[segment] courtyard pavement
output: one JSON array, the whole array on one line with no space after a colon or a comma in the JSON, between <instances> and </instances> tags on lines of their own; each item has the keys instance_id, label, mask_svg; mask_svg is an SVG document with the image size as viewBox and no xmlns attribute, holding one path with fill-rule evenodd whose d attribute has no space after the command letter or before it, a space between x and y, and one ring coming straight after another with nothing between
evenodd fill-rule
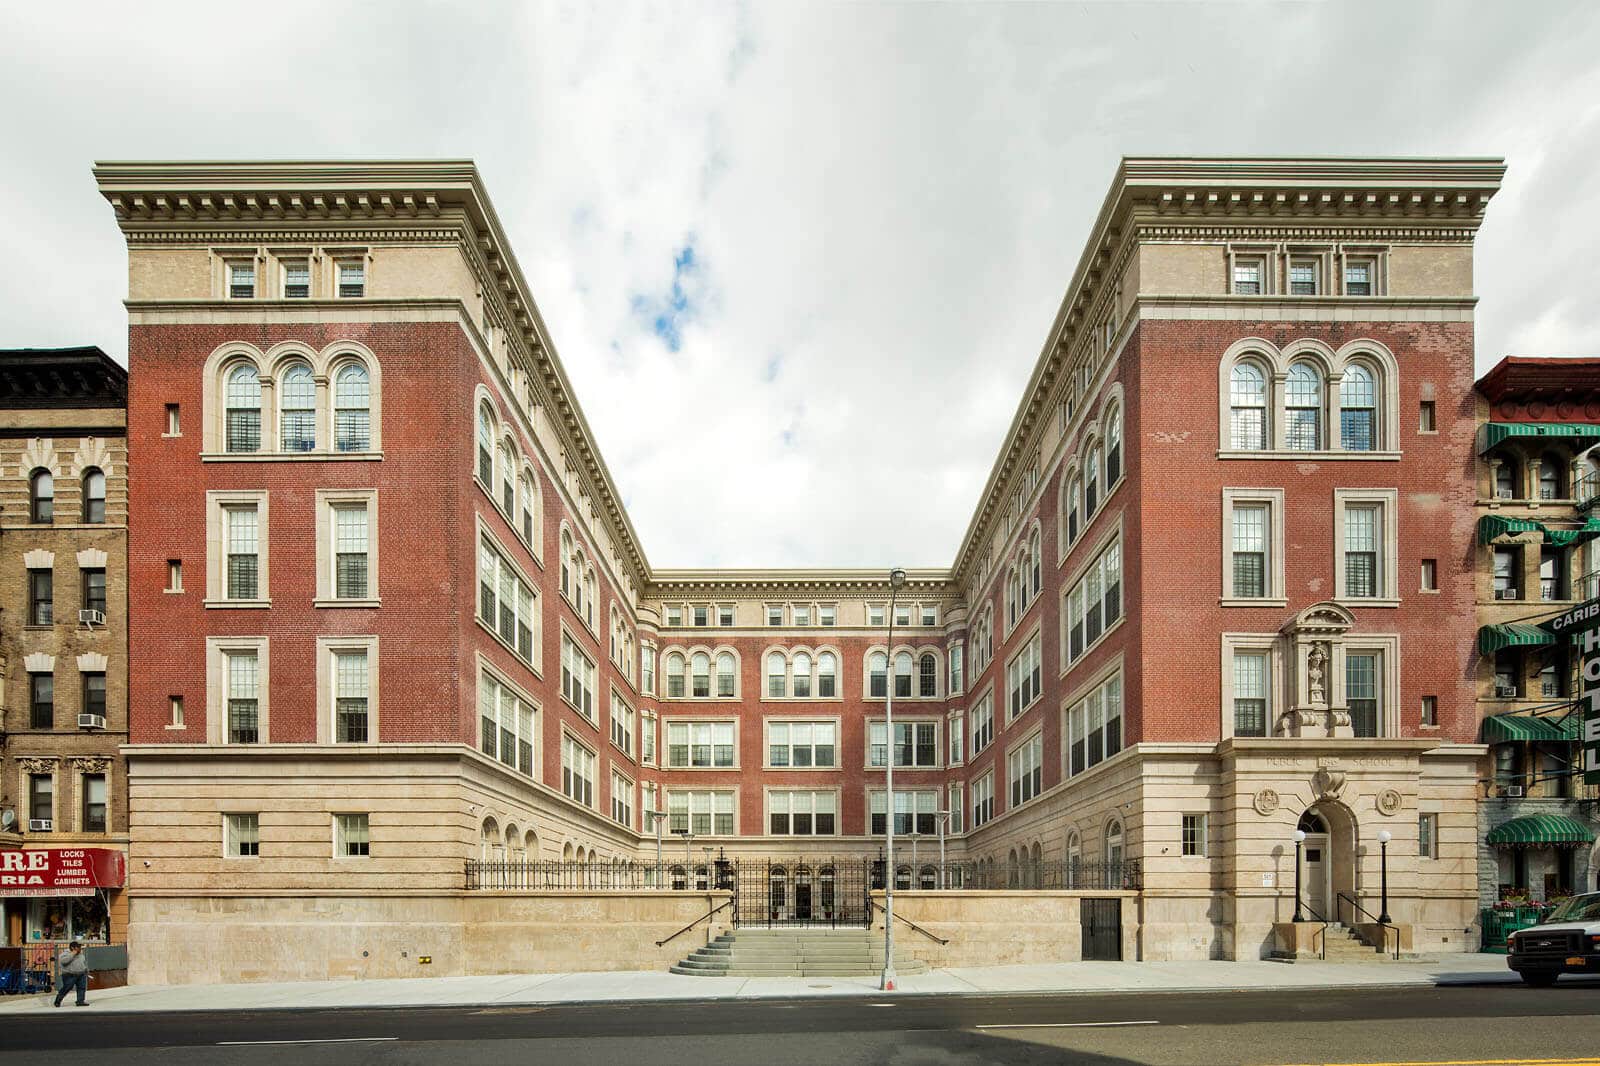
<instances>
[{"instance_id":1,"label":"courtyard pavement","mask_svg":"<svg viewBox=\"0 0 1600 1066\"><path fill-rule=\"evenodd\" d=\"M505 1009L537 1005L682 1000L938 994L1125 993L1417 986L1519 983L1501 954L1455 954L1405 962L1287 963L1268 961L1093 962L939 969L899 978L895 993L880 992L876 978L852 977L693 977L656 971L528 974L491 976L124 987L91 992L91 1006L115 1012L229 1011L462 1006ZM0 996L0 1015L52 1011L52 995ZM1563 977L1562 982L1598 982L1600 978ZM71 1010L71 996L61 1010Z\"/></svg>"}]
</instances>

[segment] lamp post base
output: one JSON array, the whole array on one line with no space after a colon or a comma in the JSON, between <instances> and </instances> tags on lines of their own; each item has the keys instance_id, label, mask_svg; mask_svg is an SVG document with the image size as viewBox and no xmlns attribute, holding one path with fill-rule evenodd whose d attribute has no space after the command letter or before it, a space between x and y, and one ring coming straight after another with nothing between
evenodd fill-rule
<instances>
[{"instance_id":1,"label":"lamp post base","mask_svg":"<svg viewBox=\"0 0 1600 1066\"><path fill-rule=\"evenodd\" d=\"M896 991L896 976L892 968L886 967L881 976L881 980L880 989L884 991Z\"/></svg>"}]
</instances>

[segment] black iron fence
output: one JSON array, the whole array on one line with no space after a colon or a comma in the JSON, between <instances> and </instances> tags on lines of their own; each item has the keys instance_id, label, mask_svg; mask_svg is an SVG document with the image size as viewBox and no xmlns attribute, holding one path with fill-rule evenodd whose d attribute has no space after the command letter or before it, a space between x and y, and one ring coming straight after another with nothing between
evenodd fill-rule
<instances>
[{"instance_id":1,"label":"black iron fence","mask_svg":"<svg viewBox=\"0 0 1600 1066\"><path fill-rule=\"evenodd\" d=\"M960 889L995 890L1124 890L1137 891L1143 887L1139 862L1131 860L1119 862L1051 861L1008 862L1001 860L975 859L944 862L896 863L896 886L900 890L937 890ZM874 864L873 888L883 888L882 862Z\"/></svg>"}]
</instances>

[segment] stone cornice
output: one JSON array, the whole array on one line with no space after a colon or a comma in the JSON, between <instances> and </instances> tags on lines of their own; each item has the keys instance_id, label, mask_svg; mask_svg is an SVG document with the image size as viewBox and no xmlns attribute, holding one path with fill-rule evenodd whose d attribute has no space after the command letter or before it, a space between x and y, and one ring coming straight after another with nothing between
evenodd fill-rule
<instances>
[{"instance_id":1,"label":"stone cornice","mask_svg":"<svg viewBox=\"0 0 1600 1066\"><path fill-rule=\"evenodd\" d=\"M887 598L890 593L887 568L870 569L720 570L657 570L643 595L652 600L730 597L745 594L796 594L840 596L846 598ZM923 596L952 597L957 594L949 571L941 569L910 569L900 596Z\"/></svg>"}]
</instances>

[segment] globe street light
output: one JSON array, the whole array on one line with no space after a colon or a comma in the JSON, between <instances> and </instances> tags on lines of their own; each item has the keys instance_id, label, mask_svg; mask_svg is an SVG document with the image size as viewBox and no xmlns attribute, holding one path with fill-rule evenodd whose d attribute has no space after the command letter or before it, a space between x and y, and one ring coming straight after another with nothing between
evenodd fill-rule
<instances>
[{"instance_id":1,"label":"globe street light","mask_svg":"<svg viewBox=\"0 0 1600 1066\"><path fill-rule=\"evenodd\" d=\"M893 629L897 592L906 584L906 570L894 567L889 574L891 594L887 616L887 631L885 667L886 800L885 889L885 960L881 983L882 990L889 991L895 989L895 978L893 958L893 896L895 872L893 851L896 807L893 784L893 771L895 760L895 739L892 719L893 673L894 652L893 645Z\"/></svg>"},{"instance_id":2,"label":"globe street light","mask_svg":"<svg viewBox=\"0 0 1600 1066\"><path fill-rule=\"evenodd\" d=\"M1378 836L1381 852L1381 898L1379 924L1388 924L1391 920L1388 909L1387 888L1387 847L1392 837L1390 831L1384 830L1379 832Z\"/></svg>"},{"instance_id":3,"label":"globe street light","mask_svg":"<svg viewBox=\"0 0 1600 1066\"><path fill-rule=\"evenodd\" d=\"M1303 844L1307 834L1298 828L1292 833L1295 845L1295 905L1292 922L1299 923L1305 920L1303 915L1301 893L1301 857Z\"/></svg>"}]
</instances>

